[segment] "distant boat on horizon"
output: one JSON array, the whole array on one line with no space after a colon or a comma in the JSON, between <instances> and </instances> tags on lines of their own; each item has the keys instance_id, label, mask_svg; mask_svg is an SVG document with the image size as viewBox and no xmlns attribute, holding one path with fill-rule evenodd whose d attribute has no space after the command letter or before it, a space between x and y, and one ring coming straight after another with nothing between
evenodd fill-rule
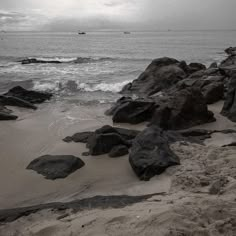
<instances>
[{"instance_id":1,"label":"distant boat on horizon","mask_svg":"<svg viewBox=\"0 0 236 236\"><path fill-rule=\"evenodd\" d=\"M131 34L131 32L127 31L125 31L124 34Z\"/></svg>"},{"instance_id":2,"label":"distant boat on horizon","mask_svg":"<svg viewBox=\"0 0 236 236\"><path fill-rule=\"evenodd\" d=\"M78 34L81 35L86 35L86 32L82 31L79 31Z\"/></svg>"}]
</instances>

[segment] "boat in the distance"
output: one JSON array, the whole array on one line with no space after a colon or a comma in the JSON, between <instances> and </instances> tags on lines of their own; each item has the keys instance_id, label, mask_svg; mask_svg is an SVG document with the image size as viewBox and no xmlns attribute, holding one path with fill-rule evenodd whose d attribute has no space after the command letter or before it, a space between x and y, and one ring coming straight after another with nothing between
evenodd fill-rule
<instances>
[{"instance_id":1,"label":"boat in the distance","mask_svg":"<svg viewBox=\"0 0 236 236\"><path fill-rule=\"evenodd\" d=\"M87 33L83 31L79 31L78 34L81 35L85 35Z\"/></svg>"},{"instance_id":2,"label":"boat in the distance","mask_svg":"<svg viewBox=\"0 0 236 236\"><path fill-rule=\"evenodd\" d=\"M131 32L127 31L125 31L124 34L131 34Z\"/></svg>"}]
</instances>

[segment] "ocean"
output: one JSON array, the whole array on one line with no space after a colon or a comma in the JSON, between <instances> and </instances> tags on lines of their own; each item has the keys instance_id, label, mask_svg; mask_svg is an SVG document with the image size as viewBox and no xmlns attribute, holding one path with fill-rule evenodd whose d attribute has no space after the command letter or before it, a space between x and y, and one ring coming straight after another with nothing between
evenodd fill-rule
<instances>
[{"instance_id":1,"label":"ocean","mask_svg":"<svg viewBox=\"0 0 236 236\"><path fill-rule=\"evenodd\" d=\"M75 32L68 33L44 32L0 32L0 92L4 92L14 86L20 85L28 89L53 92L57 99L61 99L80 102L84 104L97 103L107 103L112 102L119 97L118 93L125 84L137 78L153 59L160 57L167 56L182 60L189 62L199 62L209 65L213 62L219 62L225 58L224 49L230 46L236 46L236 31L169 31L167 32L131 32L131 34L125 34L122 32L89 32L85 35L79 35ZM58 60L62 62L61 64L38 64L22 65L19 61L26 58L36 58L42 60Z\"/></svg>"}]
</instances>

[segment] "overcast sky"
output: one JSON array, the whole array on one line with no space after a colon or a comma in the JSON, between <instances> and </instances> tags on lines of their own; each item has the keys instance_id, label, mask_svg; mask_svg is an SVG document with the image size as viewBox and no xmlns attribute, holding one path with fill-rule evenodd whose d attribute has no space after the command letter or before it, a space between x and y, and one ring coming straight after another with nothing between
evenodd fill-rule
<instances>
[{"instance_id":1,"label":"overcast sky","mask_svg":"<svg viewBox=\"0 0 236 236\"><path fill-rule=\"evenodd\" d=\"M72 31L80 29L85 30L121 30L125 29L136 30L164 30L168 29L183 30L214 29L236 29L236 16L235 12L236 6L236 0L206 0L202 1L198 0L0 0L0 30L42 30L65 31Z\"/></svg>"}]
</instances>

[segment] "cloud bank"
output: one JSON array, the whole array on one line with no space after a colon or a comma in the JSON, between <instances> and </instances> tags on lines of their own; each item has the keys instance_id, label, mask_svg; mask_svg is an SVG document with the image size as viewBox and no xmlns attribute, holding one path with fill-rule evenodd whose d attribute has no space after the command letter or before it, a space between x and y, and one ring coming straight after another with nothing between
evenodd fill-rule
<instances>
[{"instance_id":1,"label":"cloud bank","mask_svg":"<svg viewBox=\"0 0 236 236\"><path fill-rule=\"evenodd\" d=\"M56 0L52 1L44 0L1 0L0 21L1 30L38 30L61 31L75 31L79 29L90 30L121 30L125 29L138 30L159 30L174 29L178 30L219 29L235 29L236 15L234 12L236 8L236 0L206 0L201 2L198 0Z\"/></svg>"}]
</instances>

